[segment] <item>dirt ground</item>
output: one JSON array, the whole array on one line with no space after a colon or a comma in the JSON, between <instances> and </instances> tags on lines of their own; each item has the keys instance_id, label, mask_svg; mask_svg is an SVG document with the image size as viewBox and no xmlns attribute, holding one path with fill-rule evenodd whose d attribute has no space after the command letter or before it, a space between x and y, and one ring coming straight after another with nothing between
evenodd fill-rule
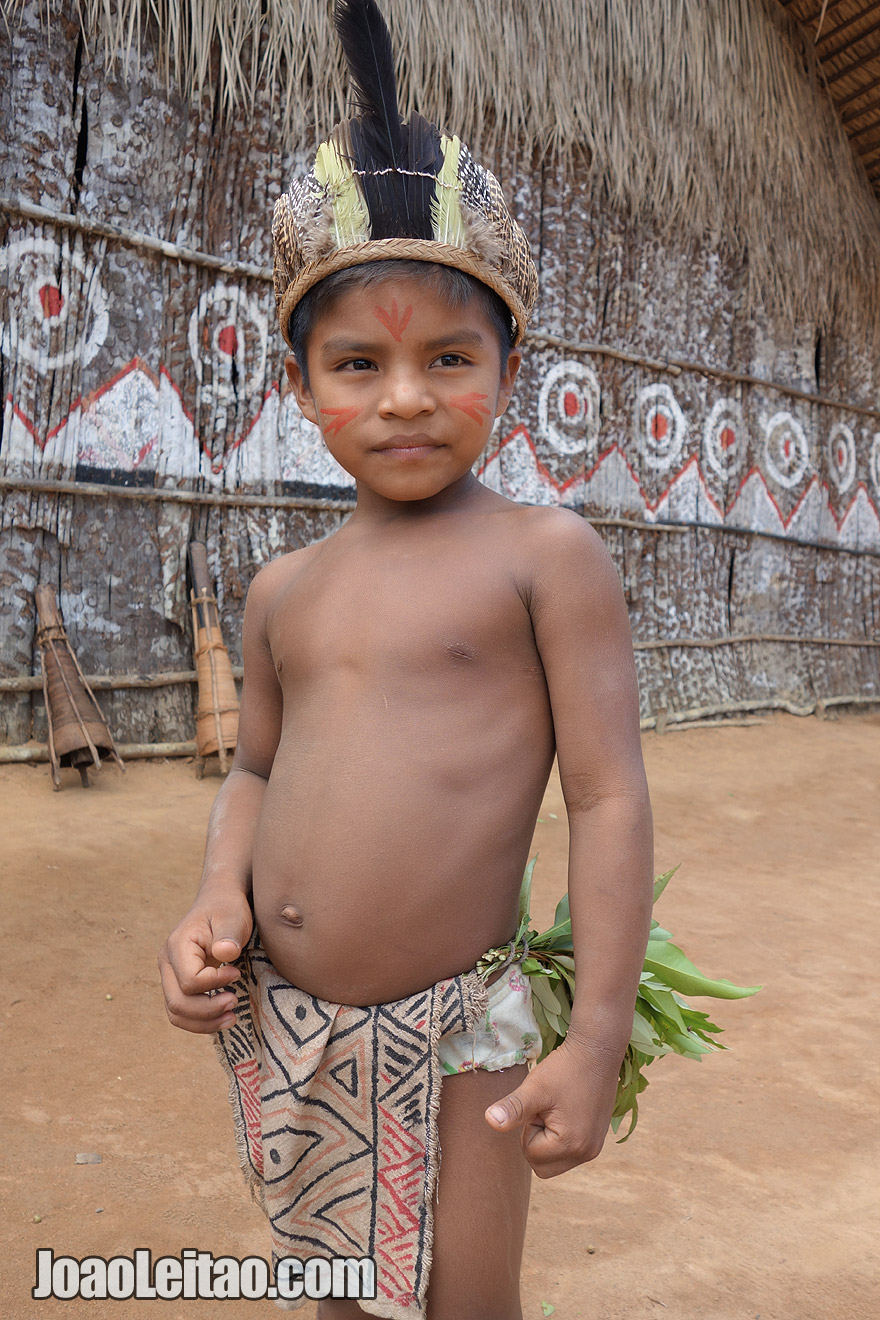
<instances>
[{"instance_id":1,"label":"dirt ground","mask_svg":"<svg viewBox=\"0 0 880 1320\"><path fill-rule=\"evenodd\" d=\"M755 998L716 1007L729 1051L696 1062L664 1058L651 1066L638 1130L623 1146L609 1138L598 1160L549 1183L535 1180L523 1275L524 1316L537 1320L553 1305L555 1320L624 1320L663 1315L681 1320L868 1320L880 1314L876 998L880 833L880 715L823 723L784 716L760 725L645 735L644 746L655 810L657 870L682 863L656 912L703 971L765 987ZM209 1041L172 1030L163 1014L154 952L196 889L207 817L220 778L196 779L193 764L165 762L105 769L86 793L74 772L65 772L63 792L52 794L46 766L0 768L4 947L3 1020L4 1267L0 1273L0 1313L9 1320L96 1315L95 1302L30 1300L37 1247L74 1256L131 1254L136 1246L171 1255L193 1246L219 1254L268 1256L268 1236L238 1174L222 1076ZM567 830L559 782L553 774L536 831L535 916L543 926L566 885ZM265 1301L171 1302L153 1302L151 1314L173 1320L220 1315L226 1320L280 1313ZM106 1301L97 1308L109 1320L142 1314L144 1303ZM75 1164L78 1152L98 1152L101 1164Z\"/></svg>"}]
</instances>

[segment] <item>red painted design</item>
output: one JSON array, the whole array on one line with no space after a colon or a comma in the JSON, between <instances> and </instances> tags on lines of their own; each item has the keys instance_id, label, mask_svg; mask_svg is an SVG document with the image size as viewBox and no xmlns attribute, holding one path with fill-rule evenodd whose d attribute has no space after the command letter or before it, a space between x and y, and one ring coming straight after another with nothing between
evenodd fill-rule
<instances>
[{"instance_id":1,"label":"red painted design","mask_svg":"<svg viewBox=\"0 0 880 1320\"><path fill-rule=\"evenodd\" d=\"M845 463L846 455L843 445L839 445L837 452L837 458L838 464L842 469Z\"/></svg>"},{"instance_id":2,"label":"red painted design","mask_svg":"<svg viewBox=\"0 0 880 1320\"><path fill-rule=\"evenodd\" d=\"M581 409L581 404L577 394L570 390L565 392L563 400L563 405L565 413L567 417L575 417Z\"/></svg>"},{"instance_id":3,"label":"red painted design","mask_svg":"<svg viewBox=\"0 0 880 1320\"><path fill-rule=\"evenodd\" d=\"M235 1065L234 1069L238 1082L249 1153L255 1169L262 1175L263 1169L262 1133L261 1129L259 1075L256 1063L253 1059L246 1059Z\"/></svg>"},{"instance_id":4,"label":"red painted design","mask_svg":"<svg viewBox=\"0 0 880 1320\"><path fill-rule=\"evenodd\" d=\"M725 426L722 430L719 437L721 448L727 450L733 447L736 442L736 438L735 431L730 426Z\"/></svg>"},{"instance_id":5,"label":"red painted design","mask_svg":"<svg viewBox=\"0 0 880 1320\"><path fill-rule=\"evenodd\" d=\"M221 352L231 357L236 354L238 346L238 338L235 326L230 323L219 332L217 339L218 346Z\"/></svg>"},{"instance_id":6,"label":"red painted design","mask_svg":"<svg viewBox=\"0 0 880 1320\"><path fill-rule=\"evenodd\" d=\"M473 420L479 422L490 415L490 410L482 404L489 396L475 392L463 394L451 397L449 401L452 406L461 411Z\"/></svg>"},{"instance_id":7,"label":"red painted design","mask_svg":"<svg viewBox=\"0 0 880 1320\"><path fill-rule=\"evenodd\" d=\"M654 440L661 441L665 439L667 435L669 427L668 420L662 412L656 412L651 420L650 427L651 435Z\"/></svg>"},{"instance_id":8,"label":"red painted design","mask_svg":"<svg viewBox=\"0 0 880 1320\"><path fill-rule=\"evenodd\" d=\"M761 469L754 465L746 471L726 507L718 502L706 485L696 455L692 456L660 492L656 499L651 500L642 488L639 476L626 453L617 445L613 444L599 453L592 467L561 482L557 480L540 458L528 428L520 423L509 432L487 456L477 472L481 476L489 465L514 438L522 436L531 451L536 470L546 483L561 494L580 481L589 481L609 456L616 452L623 461L649 513L654 513L676 484L693 468L697 470L703 494L722 520L732 511L740 495L750 479L756 477L761 483L783 530L788 530L813 488L820 484L817 477L813 477L786 518ZM860 492L874 513L880 515L880 510L864 482L859 482L849 503L840 515L836 513L829 498L826 509L839 531L856 503ZM831 494L826 482L821 484L827 495Z\"/></svg>"},{"instance_id":9,"label":"red painted design","mask_svg":"<svg viewBox=\"0 0 880 1320\"><path fill-rule=\"evenodd\" d=\"M398 342L402 341L403 334L411 318L413 310L412 305L408 305L401 315L396 300L392 300L390 310L377 305L374 309L374 314Z\"/></svg>"},{"instance_id":10,"label":"red painted design","mask_svg":"<svg viewBox=\"0 0 880 1320\"><path fill-rule=\"evenodd\" d=\"M783 452L786 459L791 458L792 443L790 438L786 438L783 445Z\"/></svg>"},{"instance_id":11,"label":"red painted design","mask_svg":"<svg viewBox=\"0 0 880 1320\"><path fill-rule=\"evenodd\" d=\"M59 288L51 284L46 284L39 289L39 296L45 318L55 317L59 315L64 303L64 299Z\"/></svg>"},{"instance_id":12,"label":"red painted design","mask_svg":"<svg viewBox=\"0 0 880 1320\"><path fill-rule=\"evenodd\" d=\"M328 435L340 430L355 418L359 413L360 409L353 407L346 407L337 409L321 409L321 416L335 419L323 426L324 435Z\"/></svg>"}]
</instances>

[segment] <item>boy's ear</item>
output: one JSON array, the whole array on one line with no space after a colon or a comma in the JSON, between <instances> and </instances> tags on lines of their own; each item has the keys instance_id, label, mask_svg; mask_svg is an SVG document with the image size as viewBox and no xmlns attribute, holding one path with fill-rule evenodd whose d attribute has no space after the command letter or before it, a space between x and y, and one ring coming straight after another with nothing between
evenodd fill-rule
<instances>
[{"instance_id":1,"label":"boy's ear","mask_svg":"<svg viewBox=\"0 0 880 1320\"><path fill-rule=\"evenodd\" d=\"M502 373L500 380L495 416L500 417L506 410L512 396L515 383L522 361L522 353L517 349L511 349L508 356L506 369Z\"/></svg>"},{"instance_id":2,"label":"boy's ear","mask_svg":"<svg viewBox=\"0 0 880 1320\"><path fill-rule=\"evenodd\" d=\"M310 388L306 385L302 371L296 359L292 354L288 354L285 359L285 369L291 388L295 395L300 410L307 419L319 426L318 412Z\"/></svg>"}]
</instances>

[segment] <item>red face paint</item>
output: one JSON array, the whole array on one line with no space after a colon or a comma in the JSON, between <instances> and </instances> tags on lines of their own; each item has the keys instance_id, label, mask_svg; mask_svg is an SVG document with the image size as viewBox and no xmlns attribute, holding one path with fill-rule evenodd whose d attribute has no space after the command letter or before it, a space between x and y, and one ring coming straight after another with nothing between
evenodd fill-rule
<instances>
[{"instance_id":1,"label":"red face paint","mask_svg":"<svg viewBox=\"0 0 880 1320\"><path fill-rule=\"evenodd\" d=\"M359 414L360 409L353 407L346 407L335 409L321 409L321 416L334 418L323 427L325 435L331 434L340 430Z\"/></svg>"},{"instance_id":2,"label":"red face paint","mask_svg":"<svg viewBox=\"0 0 880 1320\"><path fill-rule=\"evenodd\" d=\"M396 300L392 300L390 310L379 306L374 307L374 314L398 342L402 341L403 334L410 320L414 308L410 304L400 314Z\"/></svg>"},{"instance_id":3,"label":"red face paint","mask_svg":"<svg viewBox=\"0 0 880 1320\"><path fill-rule=\"evenodd\" d=\"M489 396L474 392L451 397L449 401L451 405L464 413L473 420L479 422L490 415L490 410L484 406L484 402Z\"/></svg>"}]
</instances>

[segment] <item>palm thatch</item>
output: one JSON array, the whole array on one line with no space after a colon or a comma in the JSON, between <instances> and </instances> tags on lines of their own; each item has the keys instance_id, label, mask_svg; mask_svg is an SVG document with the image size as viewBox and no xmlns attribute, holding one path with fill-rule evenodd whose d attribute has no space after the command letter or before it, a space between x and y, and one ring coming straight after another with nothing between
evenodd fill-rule
<instances>
[{"instance_id":1,"label":"palm thatch","mask_svg":"<svg viewBox=\"0 0 880 1320\"><path fill-rule=\"evenodd\" d=\"M819 82L812 42L775 0L506 0L503 5L457 0L382 0L399 56L401 108L406 115L414 106L482 151L503 158L508 149L584 161L612 205L652 222L663 233L708 234L749 255L750 275L768 306L830 326L841 310L874 302L880 280L880 207ZM107 63L134 54L148 42L164 76L189 95L213 86L226 110L274 103L293 141L314 140L344 113L348 89L327 0L76 0L85 34Z\"/></svg>"}]
</instances>

